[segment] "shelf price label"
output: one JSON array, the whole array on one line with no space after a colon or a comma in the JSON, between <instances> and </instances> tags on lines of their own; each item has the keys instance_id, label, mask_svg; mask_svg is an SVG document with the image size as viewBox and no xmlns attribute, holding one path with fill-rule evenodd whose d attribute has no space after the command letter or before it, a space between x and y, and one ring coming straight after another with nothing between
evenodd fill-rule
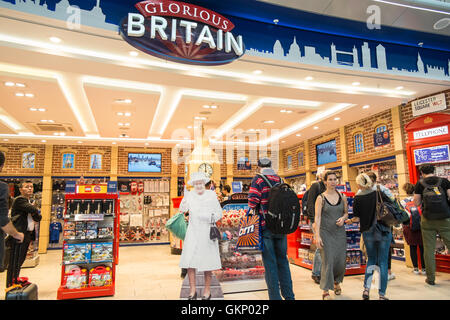
<instances>
[{"instance_id":1,"label":"shelf price label","mask_svg":"<svg viewBox=\"0 0 450 320\"><path fill-rule=\"evenodd\" d=\"M75 221L100 221L104 220L104 214L75 214L74 217Z\"/></svg>"}]
</instances>

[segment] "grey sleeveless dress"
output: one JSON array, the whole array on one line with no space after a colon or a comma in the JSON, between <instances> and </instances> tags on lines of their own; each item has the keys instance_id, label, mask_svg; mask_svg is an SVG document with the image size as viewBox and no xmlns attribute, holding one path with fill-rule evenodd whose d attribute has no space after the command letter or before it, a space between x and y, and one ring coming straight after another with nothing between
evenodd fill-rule
<instances>
[{"instance_id":1,"label":"grey sleeveless dress","mask_svg":"<svg viewBox=\"0 0 450 320\"><path fill-rule=\"evenodd\" d=\"M346 270L346 259L347 243L345 227L344 226L340 227L336 225L336 220L343 216L344 212L344 202L342 198L340 198L338 203L334 206L330 204L326 198L325 199L322 209L320 230L320 234L323 244L323 248L320 250L322 261L320 287L323 290L334 290L334 283L342 283Z\"/></svg>"}]
</instances>

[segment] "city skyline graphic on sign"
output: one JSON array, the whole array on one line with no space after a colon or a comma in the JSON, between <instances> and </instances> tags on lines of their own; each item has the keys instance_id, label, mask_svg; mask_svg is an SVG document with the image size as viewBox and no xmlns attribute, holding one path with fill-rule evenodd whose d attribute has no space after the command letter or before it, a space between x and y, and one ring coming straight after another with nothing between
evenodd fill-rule
<instances>
[{"instance_id":1,"label":"city skyline graphic on sign","mask_svg":"<svg viewBox=\"0 0 450 320\"><path fill-rule=\"evenodd\" d=\"M418 49L417 54L416 65L408 68L400 68L393 66L393 58L389 59L389 53L382 44L375 45L372 41L370 47L368 41L359 46L354 45L351 51L345 51L337 44L331 41L329 57L323 52L316 46L306 45L301 48L295 35L288 50L283 47L279 39L275 39L272 51L249 47L245 51L246 55L291 62L360 71L373 72L403 76L419 77L450 81L450 58L443 67L425 63ZM0 7L66 21L73 13L73 8L79 8L70 4L68 0L62 0L58 2L53 1L55 9L50 11L47 0L0 0ZM93 8L89 10L80 8L80 21L82 25L90 26L117 32L119 21L112 23L106 22L106 16L100 5L100 0L93 0L96 2ZM115 21L111 17L108 21ZM371 56L374 51L376 56ZM359 56L363 57L361 62Z\"/></svg>"}]
</instances>

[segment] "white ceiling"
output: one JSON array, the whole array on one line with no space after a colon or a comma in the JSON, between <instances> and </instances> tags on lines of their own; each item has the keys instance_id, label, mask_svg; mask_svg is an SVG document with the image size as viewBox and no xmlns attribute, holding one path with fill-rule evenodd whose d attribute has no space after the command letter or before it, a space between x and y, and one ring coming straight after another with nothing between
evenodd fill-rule
<instances>
[{"instance_id":1,"label":"white ceiling","mask_svg":"<svg viewBox=\"0 0 450 320\"><path fill-rule=\"evenodd\" d=\"M134 49L113 32L84 27L78 31L67 30L64 22L28 15L5 9L5 13L0 20L0 141L71 144L78 142L91 145L170 146L193 141L195 117L207 117L203 122L207 130L216 130L216 140L245 144L246 138L238 133L260 128L258 135L260 142L279 144L284 148L366 117L407 101L448 88L448 82L408 77L374 74L283 62L247 56L229 65L212 67L202 67L171 63L141 53L135 58L128 54ZM55 136L53 131L41 132L35 128L43 120L54 120L54 124L73 128L64 136ZM26 83L26 88L8 87L3 84L8 81ZM18 97L14 94L20 91L34 93L34 98ZM53 35L63 40L56 45L48 41ZM30 111L31 107L46 108L45 112ZM130 99L131 103L118 103L116 99ZM217 105L217 109L204 109L203 105ZM130 117L120 116L117 112L130 112ZM273 120L275 123L263 124L263 120ZM255 75L254 70L261 70L263 74ZM360 82L359 86L352 86L354 81ZM254 137L255 130L246 135ZM307 76L313 77L312 81L305 80ZM361 109L365 105L370 105L369 109ZM293 110L291 114L280 110ZM239 136L232 135L234 129ZM119 138L122 133L128 137Z\"/></svg>"},{"instance_id":2,"label":"white ceiling","mask_svg":"<svg viewBox=\"0 0 450 320\"><path fill-rule=\"evenodd\" d=\"M450 18L450 0L381 0L387 2L379 2L375 0L270 0L257 0L259 1L287 7L304 11L336 17L364 22L366 22L370 15L367 11L368 7L372 5L376 5L380 7L381 17L381 25L401 28L443 35L450 35L450 23L446 23L448 27L438 30L433 27L438 20ZM276 17L281 21L283 17ZM445 13L435 12L435 11L442 11ZM434 11L426 11L427 10L436 10ZM401 6L405 5L410 7Z\"/></svg>"}]
</instances>

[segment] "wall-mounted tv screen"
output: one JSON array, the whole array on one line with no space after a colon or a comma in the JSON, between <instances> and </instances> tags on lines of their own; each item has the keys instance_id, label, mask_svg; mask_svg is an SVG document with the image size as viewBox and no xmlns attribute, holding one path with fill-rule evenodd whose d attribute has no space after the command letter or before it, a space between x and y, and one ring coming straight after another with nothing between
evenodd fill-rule
<instances>
[{"instance_id":1,"label":"wall-mounted tv screen","mask_svg":"<svg viewBox=\"0 0 450 320\"><path fill-rule=\"evenodd\" d=\"M161 154L139 153L128 153L128 172L140 172L157 173L161 173Z\"/></svg>"},{"instance_id":2,"label":"wall-mounted tv screen","mask_svg":"<svg viewBox=\"0 0 450 320\"><path fill-rule=\"evenodd\" d=\"M336 140L332 140L330 141L316 145L317 165L321 165L329 163L336 162L337 161L336 144Z\"/></svg>"}]
</instances>

